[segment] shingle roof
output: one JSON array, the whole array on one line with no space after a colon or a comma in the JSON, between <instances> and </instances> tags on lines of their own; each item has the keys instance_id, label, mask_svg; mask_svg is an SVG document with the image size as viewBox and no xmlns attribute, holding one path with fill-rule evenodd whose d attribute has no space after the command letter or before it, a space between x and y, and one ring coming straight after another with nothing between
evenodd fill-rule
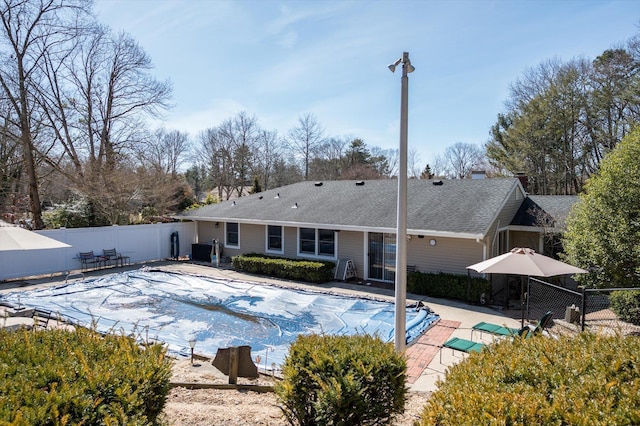
<instances>
[{"instance_id":1,"label":"shingle roof","mask_svg":"<svg viewBox=\"0 0 640 426\"><path fill-rule=\"evenodd\" d=\"M578 202L579 197L572 195L529 195L512 220L511 225L530 226L541 226L541 219L548 221L546 226L552 226L560 228L564 228L566 219L573 205ZM545 213L541 216L538 212L540 211Z\"/></svg>"},{"instance_id":2,"label":"shingle roof","mask_svg":"<svg viewBox=\"0 0 640 426\"><path fill-rule=\"evenodd\" d=\"M231 201L227 201L184 212L176 216L181 219L269 223L276 224L313 224L320 228L335 229L392 229L396 227L397 190L398 180L369 180L358 186L354 180L326 181L319 185L314 182L303 182L270 190ZM478 180L444 180L441 185L435 185L433 180L408 180L407 229L415 231L484 235L509 196L518 185L518 180L513 178L499 178Z\"/></svg>"}]
</instances>

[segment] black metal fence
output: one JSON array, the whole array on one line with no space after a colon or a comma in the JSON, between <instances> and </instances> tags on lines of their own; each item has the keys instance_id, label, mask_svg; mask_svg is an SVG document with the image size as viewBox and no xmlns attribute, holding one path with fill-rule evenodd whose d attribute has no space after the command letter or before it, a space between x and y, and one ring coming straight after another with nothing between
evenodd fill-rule
<instances>
[{"instance_id":1,"label":"black metal fence","mask_svg":"<svg viewBox=\"0 0 640 426\"><path fill-rule=\"evenodd\" d=\"M583 331L587 330L602 333L640 334L640 327L621 320L611 309L610 296L613 291L625 291L638 290L638 288L589 289L582 287L572 289L553 284L534 278L529 278L522 313L523 320L538 320L546 311L552 311L554 322L568 331Z\"/></svg>"}]
</instances>

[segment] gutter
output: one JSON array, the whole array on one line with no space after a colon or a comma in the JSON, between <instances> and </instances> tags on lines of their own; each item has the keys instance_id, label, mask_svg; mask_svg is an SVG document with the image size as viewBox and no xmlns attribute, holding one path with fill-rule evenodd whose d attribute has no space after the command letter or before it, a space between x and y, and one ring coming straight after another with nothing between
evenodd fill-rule
<instances>
[{"instance_id":1,"label":"gutter","mask_svg":"<svg viewBox=\"0 0 640 426\"><path fill-rule=\"evenodd\" d=\"M283 226L297 228L309 228L330 229L343 231L370 232L386 233L395 234L398 229L389 227L369 227L353 225L341 225L325 223L297 222L269 220L242 219L226 217L175 216L171 217L184 221L221 222L233 222L256 225L268 225ZM427 230L407 229L407 235L433 237L468 239L474 239L477 241L485 236L481 234L445 231Z\"/></svg>"}]
</instances>

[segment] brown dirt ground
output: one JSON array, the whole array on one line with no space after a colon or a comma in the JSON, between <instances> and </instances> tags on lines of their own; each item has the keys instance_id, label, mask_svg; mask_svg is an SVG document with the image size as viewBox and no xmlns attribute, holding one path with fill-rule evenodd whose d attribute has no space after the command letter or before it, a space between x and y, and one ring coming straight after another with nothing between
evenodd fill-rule
<instances>
[{"instance_id":1,"label":"brown dirt ground","mask_svg":"<svg viewBox=\"0 0 640 426\"><path fill-rule=\"evenodd\" d=\"M188 389L184 387L175 387L169 393L162 417L163 421L172 426L189 426L232 425L236 426L253 425L283 426L288 425L283 416L274 393L270 392L263 393L245 390L225 389ZM174 362L172 382L186 383L227 384L229 379L211 365L210 360L197 360L193 367L188 359ZM404 414L396 419L393 424L399 426L411 426L419 417L423 407L430 393L409 392ZM258 380L238 378L238 384L269 385L273 384L273 379L262 375Z\"/></svg>"}]
</instances>

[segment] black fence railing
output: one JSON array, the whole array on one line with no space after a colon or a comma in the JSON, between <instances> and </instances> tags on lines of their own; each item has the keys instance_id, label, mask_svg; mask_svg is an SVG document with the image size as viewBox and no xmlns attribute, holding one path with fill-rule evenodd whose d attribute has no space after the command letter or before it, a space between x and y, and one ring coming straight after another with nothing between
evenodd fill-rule
<instances>
[{"instance_id":1,"label":"black fence railing","mask_svg":"<svg viewBox=\"0 0 640 426\"><path fill-rule=\"evenodd\" d=\"M580 287L574 290L534 278L529 278L527 282L527 289L522 318L529 321L537 319L548 311L552 311L554 321L558 322L570 329L581 331L589 330L595 332L631 334L640 334L640 327L620 319L611 308L610 294L615 291L629 291L640 290L636 288L624 288L590 289Z\"/></svg>"}]
</instances>

